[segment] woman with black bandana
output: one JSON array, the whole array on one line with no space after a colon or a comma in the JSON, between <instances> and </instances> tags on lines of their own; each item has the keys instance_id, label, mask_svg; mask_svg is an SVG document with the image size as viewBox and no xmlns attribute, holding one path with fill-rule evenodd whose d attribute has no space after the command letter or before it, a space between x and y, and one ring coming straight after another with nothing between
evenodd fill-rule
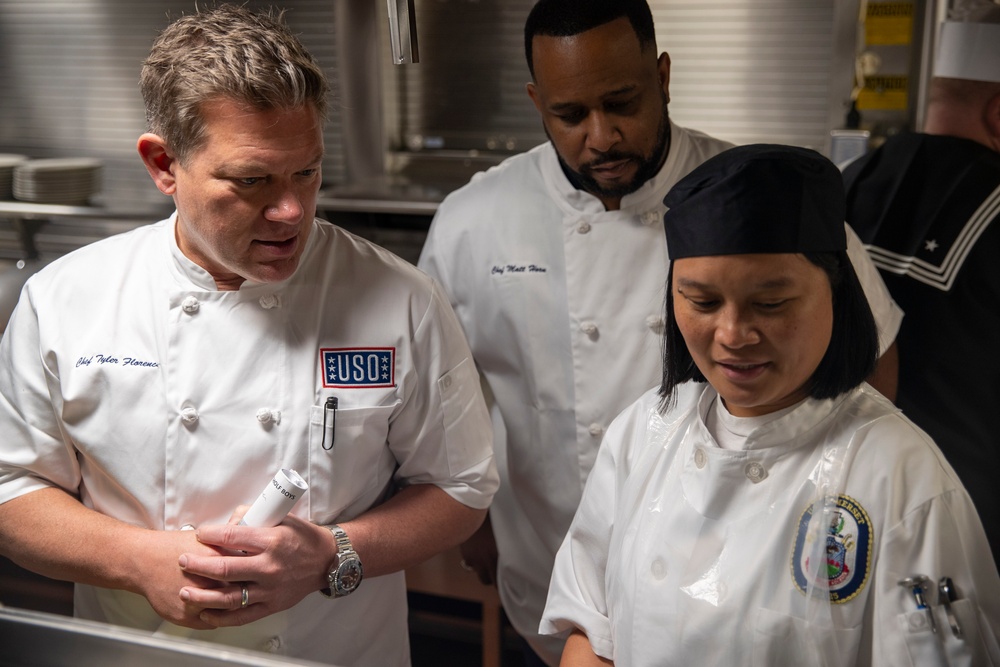
<instances>
[{"instance_id":1,"label":"woman with black bandana","mask_svg":"<svg viewBox=\"0 0 1000 667\"><path fill-rule=\"evenodd\" d=\"M964 488L932 440L865 382L877 358L876 327L845 249L843 185L834 165L811 150L758 144L732 149L706 162L670 190L664 220L672 266L668 277L662 384L624 411L609 429L573 523L557 557L541 632L570 634L562 664L675 665L825 665L1000 664L1000 582L980 521Z\"/></svg>"}]
</instances>

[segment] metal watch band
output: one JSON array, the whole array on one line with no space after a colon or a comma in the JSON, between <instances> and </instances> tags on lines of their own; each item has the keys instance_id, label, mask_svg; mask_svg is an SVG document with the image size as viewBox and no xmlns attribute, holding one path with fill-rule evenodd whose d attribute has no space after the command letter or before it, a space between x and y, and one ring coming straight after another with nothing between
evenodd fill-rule
<instances>
[{"instance_id":1,"label":"metal watch band","mask_svg":"<svg viewBox=\"0 0 1000 667\"><path fill-rule=\"evenodd\" d=\"M349 551L353 552L354 550L352 545L345 531L340 526L335 524L329 527L336 541L338 554L342 554Z\"/></svg>"},{"instance_id":2,"label":"metal watch band","mask_svg":"<svg viewBox=\"0 0 1000 667\"><path fill-rule=\"evenodd\" d=\"M339 525L333 525L328 527L335 539L337 547L337 553L331 570L328 574L329 588L319 591L328 597L334 598L343 597L353 592L359 585L363 576L363 566L346 533Z\"/></svg>"}]
</instances>

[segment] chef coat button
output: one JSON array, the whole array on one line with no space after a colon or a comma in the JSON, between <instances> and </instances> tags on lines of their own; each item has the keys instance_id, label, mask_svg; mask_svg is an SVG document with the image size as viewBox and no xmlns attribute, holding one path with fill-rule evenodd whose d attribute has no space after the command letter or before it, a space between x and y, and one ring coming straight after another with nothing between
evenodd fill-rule
<instances>
[{"instance_id":1,"label":"chef coat button","mask_svg":"<svg viewBox=\"0 0 1000 667\"><path fill-rule=\"evenodd\" d=\"M272 423L280 423L280 411L267 408L260 408L256 414L257 419L261 424L266 425Z\"/></svg>"},{"instance_id":2,"label":"chef coat button","mask_svg":"<svg viewBox=\"0 0 1000 667\"><path fill-rule=\"evenodd\" d=\"M658 558L653 561L651 568L651 573L655 580L660 580L664 579L667 573L667 569L663 559Z\"/></svg>"},{"instance_id":3,"label":"chef coat button","mask_svg":"<svg viewBox=\"0 0 1000 667\"><path fill-rule=\"evenodd\" d=\"M767 477L767 471L761 463L753 461L746 464L744 471L747 478L754 483L758 483Z\"/></svg>"},{"instance_id":4,"label":"chef coat button","mask_svg":"<svg viewBox=\"0 0 1000 667\"><path fill-rule=\"evenodd\" d=\"M451 388L453 381L451 375L444 377L443 381L443 385L445 389Z\"/></svg>"},{"instance_id":5,"label":"chef coat button","mask_svg":"<svg viewBox=\"0 0 1000 667\"><path fill-rule=\"evenodd\" d=\"M587 234L592 230L591 225L587 222L581 222L577 229L578 233L583 234Z\"/></svg>"},{"instance_id":6,"label":"chef coat button","mask_svg":"<svg viewBox=\"0 0 1000 667\"><path fill-rule=\"evenodd\" d=\"M665 329L665 320L663 316L654 314L647 317L646 322L647 327L655 333L658 334L662 334Z\"/></svg>"},{"instance_id":7,"label":"chef coat button","mask_svg":"<svg viewBox=\"0 0 1000 667\"><path fill-rule=\"evenodd\" d=\"M188 407L182 408L181 413L181 418L184 423L188 425L192 425L198 421L199 417L198 411L193 407Z\"/></svg>"},{"instance_id":8,"label":"chef coat button","mask_svg":"<svg viewBox=\"0 0 1000 667\"><path fill-rule=\"evenodd\" d=\"M658 211L654 210L650 210L643 213L641 217L642 223L648 226L651 226L655 224L659 221L661 217Z\"/></svg>"},{"instance_id":9,"label":"chef coat button","mask_svg":"<svg viewBox=\"0 0 1000 667\"><path fill-rule=\"evenodd\" d=\"M280 306L280 300L278 296L274 294L267 294L259 297L259 303L261 307L267 310Z\"/></svg>"},{"instance_id":10,"label":"chef coat button","mask_svg":"<svg viewBox=\"0 0 1000 667\"><path fill-rule=\"evenodd\" d=\"M925 613L920 613L914 612L909 614L906 618L907 623L911 631L916 631L927 630L929 625Z\"/></svg>"},{"instance_id":11,"label":"chef coat button","mask_svg":"<svg viewBox=\"0 0 1000 667\"><path fill-rule=\"evenodd\" d=\"M265 641L262 647L262 651L268 653L277 653L280 649L282 645L282 641L280 636L274 636Z\"/></svg>"},{"instance_id":12,"label":"chef coat button","mask_svg":"<svg viewBox=\"0 0 1000 667\"><path fill-rule=\"evenodd\" d=\"M590 435L594 437L598 437L602 435L604 431L602 424L594 423L589 426L589 431Z\"/></svg>"},{"instance_id":13,"label":"chef coat button","mask_svg":"<svg viewBox=\"0 0 1000 667\"><path fill-rule=\"evenodd\" d=\"M697 468L700 469L704 468L707 463L707 456L704 450L699 448L694 451L694 461Z\"/></svg>"},{"instance_id":14,"label":"chef coat button","mask_svg":"<svg viewBox=\"0 0 1000 667\"><path fill-rule=\"evenodd\" d=\"M198 311L200 307L200 301L195 297L189 295L183 299L181 306L182 310L187 313L192 314Z\"/></svg>"},{"instance_id":15,"label":"chef coat button","mask_svg":"<svg viewBox=\"0 0 1000 667\"><path fill-rule=\"evenodd\" d=\"M599 331L597 325L591 322L587 322L580 325L580 330L588 336L592 337L596 337Z\"/></svg>"}]
</instances>

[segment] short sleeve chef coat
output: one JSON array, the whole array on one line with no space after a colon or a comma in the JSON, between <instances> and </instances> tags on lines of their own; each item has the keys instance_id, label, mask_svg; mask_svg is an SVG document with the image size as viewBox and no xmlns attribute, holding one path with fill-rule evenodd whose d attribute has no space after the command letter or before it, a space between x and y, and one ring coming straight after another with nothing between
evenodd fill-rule
<instances>
[{"instance_id":1,"label":"short sleeve chef coat","mask_svg":"<svg viewBox=\"0 0 1000 667\"><path fill-rule=\"evenodd\" d=\"M552 665L557 664L562 643L536 634L555 553L572 519L606 427L617 414L659 379L665 284L669 264L662 221L665 193L694 167L733 145L672 124L669 154L659 174L621 201L621 210L607 212L598 198L574 188L561 170L555 150L549 142L475 176L468 185L445 198L433 222L418 265L442 283L463 326L478 365L496 399L493 409L497 461L502 481L490 513L499 551L499 593L512 624ZM848 230L851 255L888 348L902 317L856 237Z\"/></svg>"},{"instance_id":2,"label":"short sleeve chef coat","mask_svg":"<svg viewBox=\"0 0 1000 667\"><path fill-rule=\"evenodd\" d=\"M705 416L716 394L708 384L688 383L679 387L677 407L661 416L657 389L649 392L622 413L609 429L575 518L557 558L541 630L552 633L581 627L599 655L628 666L711 665L1000 665L1000 582L983 530L969 496L932 440L868 385L831 400L805 400L790 413L752 431L742 452L719 448L705 426ZM817 481L832 462L842 469L833 499L836 504L820 550L829 584L823 614L809 616L809 547L803 531L816 506ZM900 579L924 574L932 583L926 597L932 606L937 633ZM949 575L960 595L951 606L965 639L955 637L936 591L938 579Z\"/></svg>"},{"instance_id":3,"label":"short sleeve chef coat","mask_svg":"<svg viewBox=\"0 0 1000 667\"><path fill-rule=\"evenodd\" d=\"M238 291L217 291L210 275L181 254L174 240L174 218L97 242L52 263L28 282L0 346L0 364L7 370L0 379L0 502L52 485L78 495L86 506L134 525L168 530L226 521L237 504L249 504L280 467L291 468L303 475L311 487L293 512L322 526L354 518L385 499L396 485L435 484L466 506L486 508L497 485L488 416L473 363L458 322L440 289L407 262L328 223L316 219L297 272L282 283L243 285ZM331 601L317 592L292 609L240 628L193 632L192 637L335 664L384 666L409 664L404 577L401 573L366 580L353 596ZM141 596L78 584L74 603L77 616L153 630L162 622ZM324 405L328 397L338 398L338 409L324 431Z\"/></svg>"}]
</instances>

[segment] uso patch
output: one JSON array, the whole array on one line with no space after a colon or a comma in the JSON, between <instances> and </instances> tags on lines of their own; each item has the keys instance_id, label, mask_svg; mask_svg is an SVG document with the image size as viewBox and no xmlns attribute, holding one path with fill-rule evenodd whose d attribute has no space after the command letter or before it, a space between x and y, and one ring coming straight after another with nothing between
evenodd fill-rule
<instances>
[{"instance_id":1,"label":"uso patch","mask_svg":"<svg viewBox=\"0 0 1000 667\"><path fill-rule=\"evenodd\" d=\"M374 388L395 386L394 379L395 348L342 348L336 349L320 348L320 359L323 369L323 388Z\"/></svg>"},{"instance_id":2,"label":"uso patch","mask_svg":"<svg viewBox=\"0 0 1000 667\"><path fill-rule=\"evenodd\" d=\"M837 495L835 508L831 514L831 520L825 531L825 546L823 550L826 565L819 570L820 576L826 576L828 583L818 582L824 589L828 584L831 603L844 603L854 598L864 588L870 573L872 554L872 527L866 510L853 498L843 495ZM796 587L805 594L810 584L806 573L815 570L811 567L810 556L817 551L812 544L806 544L809 523L820 502L816 501L802 513L799 521L792 558L792 574Z\"/></svg>"}]
</instances>

